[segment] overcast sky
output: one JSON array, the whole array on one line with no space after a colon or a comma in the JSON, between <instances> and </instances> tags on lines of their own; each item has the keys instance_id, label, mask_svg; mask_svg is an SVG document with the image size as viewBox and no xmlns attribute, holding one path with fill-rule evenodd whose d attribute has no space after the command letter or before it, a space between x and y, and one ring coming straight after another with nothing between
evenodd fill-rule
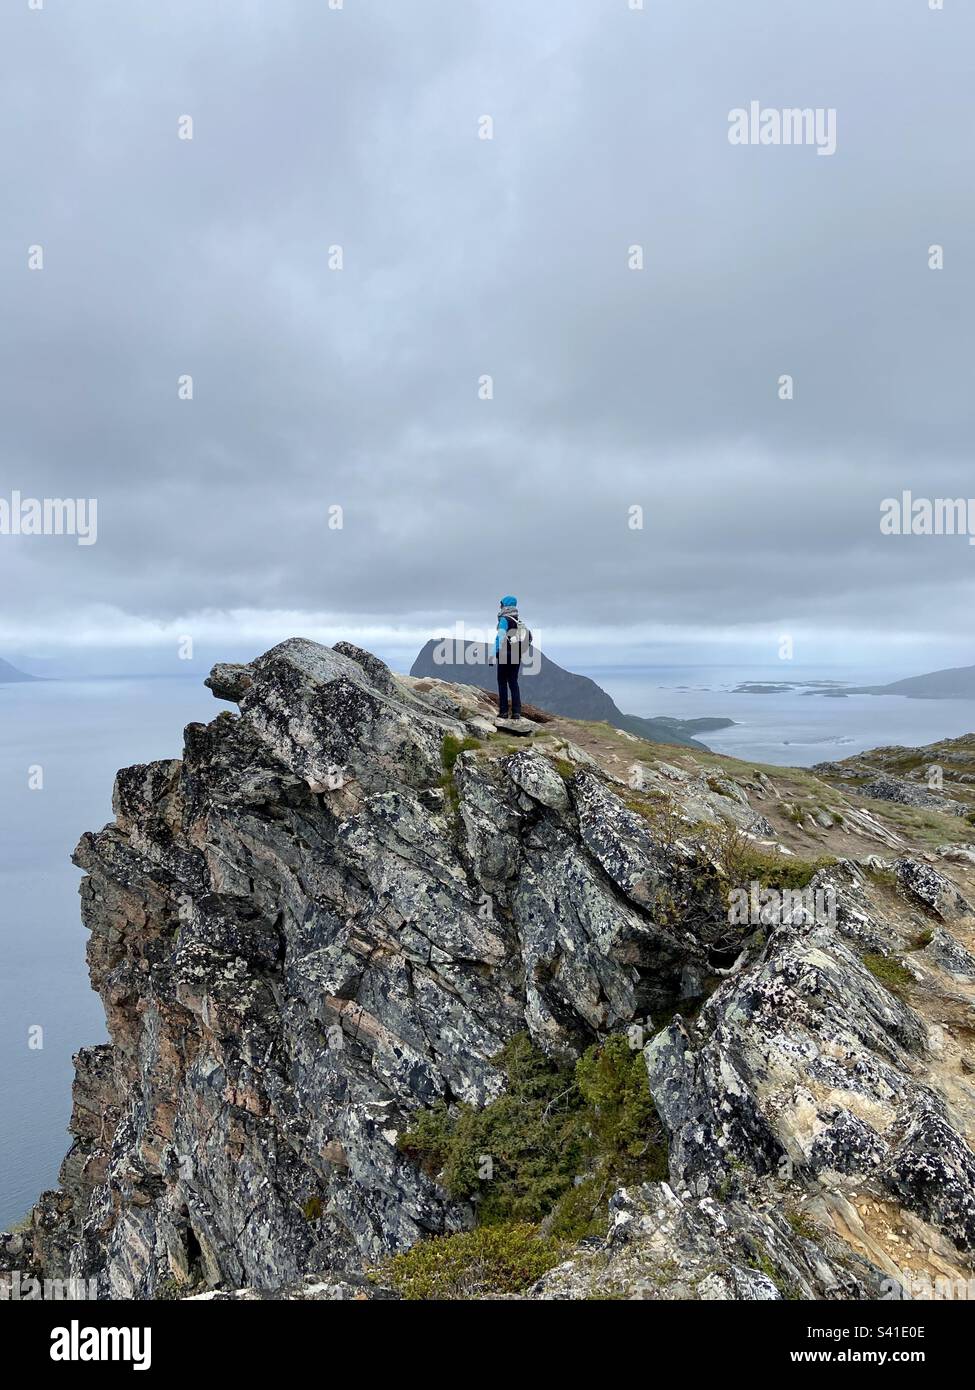
<instances>
[{"instance_id":1,"label":"overcast sky","mask_svg":"<svg viewBox=\"0 0 975 1390\"><path fill-rule=\"evenodd\" d=\"M99 539L0 536L0 655L43 661L56 653L143 647L164 665L185 633L218 654L243 655L297 632L405 651L454 620L491 626L498 597L511 592L550 648L612 659L775 657L780 635L793 634L799 660L879 661L907 672L971 662L975 551L963 537L881 536L880 500L893 494L975 497L972 450L975 211L975 8L958 0L794 0L616 0L343 0L92 0L9 0L0 18L0 297L0 495L97 498ZM763 106L836 108L836 150L729 144L729 110ZM944 270L929 270L928 247L944 245ZM778 399L781 375L794 376L795 400ZM644 246L644 270L627 268L631 245ZM43 270L28 269L28 247L43 247ZM193 376L193 400L178 399L180 375ZM477 396L482 375L493 377L493 401ZM645 508L642 531L627 524L634 505ZM493 118L493 140L478 138L481 117Z\"/></svg>"}]
</instances>

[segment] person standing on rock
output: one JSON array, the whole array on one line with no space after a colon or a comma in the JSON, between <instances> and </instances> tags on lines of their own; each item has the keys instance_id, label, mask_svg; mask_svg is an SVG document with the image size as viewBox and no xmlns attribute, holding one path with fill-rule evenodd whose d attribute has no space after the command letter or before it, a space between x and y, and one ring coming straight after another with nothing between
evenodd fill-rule
<instances>
[{"instance_id":1,"label":"person standing on rock","mask_svg":"<svg viewBox=\"0 0 975 1390\"><path fill-rule=\"evenodd\" d=\"M522 723L519 672L523 651L527 651L531 641L531 633L519 619L517 598L509 594L500 600L495 648L499 702L499 720L508 721L510 692L511 722Z\"/></svg>"}]
</instances>

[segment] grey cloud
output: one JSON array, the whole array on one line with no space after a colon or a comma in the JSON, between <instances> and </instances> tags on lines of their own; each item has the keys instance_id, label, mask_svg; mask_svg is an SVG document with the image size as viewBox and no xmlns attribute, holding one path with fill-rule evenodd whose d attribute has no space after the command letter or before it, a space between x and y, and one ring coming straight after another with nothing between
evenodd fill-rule
<instances>
[{"instance_id":1,"label":"grey cloud","mask_svg":"<svg viewBox=\"0 0 975 1390\"><path fill-rule=\"evenodd\" d=\"M935 14L919 3L662 3L631 14L622 0L473 3L348 0L340 13L318 0L87 2L4 14L3 179L8 209L0 239L6 333L0 353L0 406L5 424L0 488L99 498L99 545L0 540L5 593L41 626L102 602L155 621L205 608L276 607L386 619L438 612L474 615L512 586L549 625L673 622L689 626L792 620L814 626L964 632L975 552L962 540L880 537L879 500L906 486L929 496L970 494L973 173L969 63L975 20L959 6ZM729 146L726 114L754 98L773 106L836 106L838 152ZM45 271L26 271L26 246L44 244ZM929 243L946 245L946 270L926 269ZM643 243L647 269L627 271L626 247ZM196 399L176 401L176 378L192 372ZM795 376L796 400L776 399L779 374ZM627 530L627 507L645 506L645 530ZM343 244L345 270L327 270L327 247ZM475 398L481 373L495 377L495 400ZM195 140L176 140L180 114L194 116ZM495 140L475 138L481 114L494 116ZM327 529L329 504L345 507L344 530Z\"/></svg>"}]
</instances>

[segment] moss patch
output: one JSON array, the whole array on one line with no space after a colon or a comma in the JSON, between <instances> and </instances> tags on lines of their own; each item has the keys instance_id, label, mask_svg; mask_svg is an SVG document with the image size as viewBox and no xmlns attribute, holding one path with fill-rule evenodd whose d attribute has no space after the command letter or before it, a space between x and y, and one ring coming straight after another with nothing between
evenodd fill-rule
<instances>
[{"instance_id":1,"label":"moss patch","mask_svg":"<svg viewBox=\"0 0 975 1390\"><path fill-rule=\"evenodd\" d=\"M443 739L441 747L441 760L445 773L452 773L457 759L462 752L479 749L481 745L480 740L470 737L460 739L448 734Z\"/></svg>"},{"instance_id":2,"label":"moss patch","mask_svg":"<svg viewBox=\"0 0 975 1390\"><path fill-rule=\"evenodd\" d=\"M875 953L865 953L862 957L863 963L875 978L896 996L904 998L913 982L912 974L895 959Z\"/></svg>"},{"instance_id":3,"label":"moss patch","mask_svg":"<svg viewBox=\"0 0 975 1390\"><path fill-rule=\"evenodd\" d=\"M819 1235L818 1229L806 1212L795 1206L786 1210L786 1218L793 1232L801 1238L813 1241L817 1240Z\"/></svg>"},{"instance_id":4,"label":"moss patch","mask_svg":"<svg viewBox=\"0 0 975 1390\"><path fill-rule=\"evenodd\" d=\"M440 783L452 810L456 814L459 804L458 792L453 777L453 771L457 760L462 752L478 749L482 746L480 740L470 737L461 739L449 734L444 736L441 746L441 762L444 770Z\"/></svg>"},{"instance_id":5,"label":"moss patch","mask_svg":"<svg viewBox=\"0 0 975 1390\"><path fill-rule=\"evenodd\" d=\"M778 1269L767 1250L761 1248L757 1248L747 1262L751 1268L765 1275L775 1286L783 1299L789 1300L796 1299L798 1295Z\"/></svg>"}]
</instances>

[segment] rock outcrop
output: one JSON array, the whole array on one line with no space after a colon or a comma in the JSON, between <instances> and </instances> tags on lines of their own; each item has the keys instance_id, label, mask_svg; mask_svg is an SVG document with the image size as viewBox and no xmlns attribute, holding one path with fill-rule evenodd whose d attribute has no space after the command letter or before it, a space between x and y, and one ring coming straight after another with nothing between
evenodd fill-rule
<instances>
[{"instance_id":1,"label":"rock outcrop","mask_svg":"<svg viewBox=\"0 0 975 1390\"><path fill-rule=\"evenodd\" d=\"M879 747L840 761L816 764L811 770L822 778L843 786L858 796L918 810L928 810L966 819L970 824L975 816L975 738L971 734L949 739L918 749L895 746ZM905 818L901 816L898 823L905 825Z\"/></svg>"},{"instance_id":2,"label":"rock outcrop","mask_svg":"<svg viewBox=\"0 0 975 1390\"><path fill-rule=\"evenodd\" d=\"M915 807L926 807L944 811L949 814L964 815L968 809L967 805L926 790L914 783L886 775L882 775L866 783L859 789L862 795L876 800L889 801Z\"/></svg>"},{"instance_id":3,"label":"rock outcrop","mask_svg":"<svg viewBox=\"0 0 975 1390\"><path fill-rule=\"evenodd\" d=\"M24 1232L0 1238L0 1269L29 1269L44 1277L94 1279L103 1297L153 1297L173 1288L225 1297L372 1297L363 1272L389 1254L472 1225L475 1215L396 1143L418 1113L434 1104L484 1106L505 1090L499 1053L521 1031L549 1054L569 1060L607 1034L642 1029L648 1085L670 1143L670 1180L616 1193L605 1244L588 1242L540 1281L530 1297L862 1298L876 1296L884 1280L969 1271L975 1242L975 1158L969 1145L975 1102L943 1008L924 1014L925 991L938 990L971 1017L968 899L946 875L901 849L895 868L872 876L851 860L821 869L812 886L833 888L839 907L829 921L800 917L741 929L729 951L728 872L708 837L719 821L737 841L759 847L791 821L764 773L707 775L644 759L646 803L634 800L615 753L586 752L557 720L528 748L491 734L479 691L394 676L377 658L346 643L331 649L295 638L246 665L215 667L208 685L240 710L185 729L183 756L118 773L112 823L77 845L91 981L104 1000L110 1043L77 1054L71 1146L57 1191L42 1195ZM870 961L902 953L925 920L933 923L908 977L918 979L918 1002L894 992ZM879 1229L879 1212L899 1224L900 1263ZM667 825L652 814L666 799Z\"/></svg>"}]
</instances>

